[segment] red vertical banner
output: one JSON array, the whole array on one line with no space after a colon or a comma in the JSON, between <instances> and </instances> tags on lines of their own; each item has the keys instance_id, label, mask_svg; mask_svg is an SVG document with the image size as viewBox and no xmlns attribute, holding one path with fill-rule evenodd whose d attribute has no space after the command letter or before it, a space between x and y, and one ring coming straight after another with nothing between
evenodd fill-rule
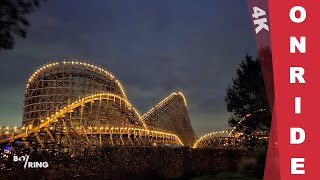
<instances>
[{"instance_id":1,"label":"red vertical banner","mask_svg":"<svg viewBox=\"0 0 320 180\"><path fill-rule=\"evenodd\" d=\"M270 108L272 114L272 118L270 130L268 147L266 163L265 168L264 179L269 180L276 180L280 179L280 169L278 152L277 131L277 121L274 108L274 83L273 76L272 53L272 49L270 35L270 24L269 13L268 0L248 0L248 6L252 24L254 31L253 31L256 41L257 48L259 53L259 57L267 94Z\"/></svg>"},{"instance_id":2,"label":"red vertical banner","mask_svg":"<svg viewBox=\"0 0 320 180\"><path fill-rule=\"evenodd\" d=\"M319 179L320 163L319 143L320 132L319 128L320 122L317 118L318 108L318 103L320 99L320 48L319 44L320 36L320 2L316 1L296 0L297 1L287 0L282 1L276 0L269 0L270 24L271 34L273 67L275 100L274 107L273 120L276 119L277 132L279 153L280 171L280 177L285 180L304 179Z\"/></svg>"}]
</instances>

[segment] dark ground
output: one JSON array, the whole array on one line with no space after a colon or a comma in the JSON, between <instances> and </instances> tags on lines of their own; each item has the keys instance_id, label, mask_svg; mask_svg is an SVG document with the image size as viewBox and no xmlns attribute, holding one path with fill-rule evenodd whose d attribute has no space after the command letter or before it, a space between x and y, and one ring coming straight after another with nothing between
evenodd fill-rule
<instances>
[{"instance_id":1,"label":"dark ground","mask_svg":"<svg viewBox=\"0 0 320 180\"><path fill-rule=\"evenodd\" d=\"M30 161L47 161L50 166L46 169L23 169L23 163L17 162L12 162L10 157L8 161L2 160L2 165L0 167L0 179L69 179L73 178L84 179L194 179L262 179L265 161L265 150L259 150L221 149L198 149L162 147L132 147L128 148L122 147L116 148L105 148L84 152L81 156L71 157L67 154L54 156L44 153L34 153L30 155Z\"/></svg>"}]
</instances>

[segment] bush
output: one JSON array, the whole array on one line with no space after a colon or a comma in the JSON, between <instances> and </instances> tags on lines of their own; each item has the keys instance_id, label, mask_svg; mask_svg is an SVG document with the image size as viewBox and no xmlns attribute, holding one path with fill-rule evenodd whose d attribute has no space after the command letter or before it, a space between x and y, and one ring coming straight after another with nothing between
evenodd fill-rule
<instances>
[{"instance_id":1,"label":"bush","mask_svg":"<svg viewBox=\"0 0 320 180\"><path fill-rule=\"evenodd\" d=\"M254 158L259 156L264 157L259 153L252 153L248 150L232 149L194 149L183 147L179 148L163 147L107 147L105 148L88 150L83 152L76 156L71 156L68 154L59 154L55 156L35 152L30 155L30 160L41 160L49 162L49 168L45 169L23 169L23 164L19 163L8 163L10 167L4 173L10 179L14 178L41 179L48 179L49 177L53 179L79 177L89 179L87 178L130 179L134 178L145 179L189 179L193 177L198 177L213 176L225 172L234 172L238 171L247 176L256 176L256 173L261 171L263 177L263 170L258 170L262 161Z\"/></svg>"}]
</instances>

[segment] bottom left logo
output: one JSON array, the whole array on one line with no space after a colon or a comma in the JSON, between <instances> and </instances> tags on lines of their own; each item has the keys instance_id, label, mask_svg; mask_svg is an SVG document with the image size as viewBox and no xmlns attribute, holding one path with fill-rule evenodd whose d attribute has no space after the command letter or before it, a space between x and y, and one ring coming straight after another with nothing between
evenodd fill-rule
<instances>
[{"instance_id":1,"label":"bottom left logo","mask_svg":"<svg viewBox=\"0 0 320 180\"><path fill-rule=\"evenodd\" d=\"M29 168L48 168L49 166L48 162L29 162L29 155L25 155L27 156L13 156L13 162L24 162L24 169Z\"/></svg>"}]
</instances>

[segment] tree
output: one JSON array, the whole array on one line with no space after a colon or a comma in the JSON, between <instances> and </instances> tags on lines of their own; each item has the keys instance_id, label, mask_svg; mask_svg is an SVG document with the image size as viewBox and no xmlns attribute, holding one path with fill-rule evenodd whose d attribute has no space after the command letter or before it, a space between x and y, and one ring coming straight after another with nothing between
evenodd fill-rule
<instances>
[{"instance_id":1,"label":"tree","mask_svg":"<svg viewBox=\"0 0 320 180\"><path fill-rule=\"evenodd\" d=\"M233 79L232 86L229 85L227 89L227 93L225 97L225 101L227 106L227 110L232 114L228 121L229 125L233 127L237 126L238 129L242 131L246 134L251 134L258 130L270 130L271 116L267 96L260 64L259 58L252 59L254 58L252 56L246 55L240 66L237 70L237 77ZM245 117L250 114L251 116ZM247 119L243 121L243 119Z\"/></svg>"},{"instance_id":2,"label":"tree","mask_svg":"<svg viewBox=\"0 0 320 180\"><path fill-rule=\"evenodd\" d=\"M29 21L27 20L26 15L31 13L37 8L40 6L40 1L44 1L42 0L1 0L0 3L0 50L9 49L13 49L15 42L15 38L16 36L20 37L25 38L27 34L26 30L30 25Z\"/></svg>"}]
</instances>

